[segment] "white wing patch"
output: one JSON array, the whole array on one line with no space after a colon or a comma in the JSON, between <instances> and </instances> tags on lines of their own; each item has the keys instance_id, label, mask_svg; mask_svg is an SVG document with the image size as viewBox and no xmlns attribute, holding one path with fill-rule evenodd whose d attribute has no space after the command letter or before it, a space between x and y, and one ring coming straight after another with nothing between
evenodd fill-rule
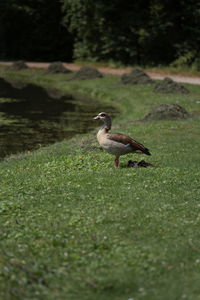
<instances>
[{"instance_id":1,"label":"white wing patch","mask_svg":"<svg viewBox=\"0 0 200 300\"><path fill-rule=\"evenodd\" d=\"M140 150L136 150L135 153L140 153L138 154L144 153Z\"/></svg>"}]
</instances>

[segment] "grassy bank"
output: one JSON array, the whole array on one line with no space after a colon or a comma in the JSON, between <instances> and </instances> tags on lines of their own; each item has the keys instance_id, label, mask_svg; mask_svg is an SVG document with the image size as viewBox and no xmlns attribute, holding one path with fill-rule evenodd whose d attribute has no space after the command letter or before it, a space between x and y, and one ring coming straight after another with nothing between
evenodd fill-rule
<instances>
[{"instance_id":1,"label":"grassy bank","mask_svg":"<svg viewBox=\"0 0 200 300\"><path fill-rule=\"evenodd\" d=\"M171 95L154 94L152 86L135 86L131 87L116 85L118 78L109 76L93 81L66 82L66 75L40 77L42 71L24 71L19 74L7 73L1 70L5 76L23 80L30 79L34 82L49 87L56 87L64 91L74 91L95 97L102 101L116 105L122 113L114 121L113 131L121 131L144 143L152 153L151 157L132 155L121 157L119 169L113 169L113 157L99 149L94 132L49 146L30 153L19 154L8 158L0 164L0 209L1 239L0 262L0 299L93 299L102 300L113 299L117 300L138 299L200 299L199 277L200 273L200 236L199 232L200 218L200 171L199 167L200 161L199 151L200 145L199 114L200 86L186 85L192 93L184 95ZM187 120L174 121L132 122L142 117L153 106L164 102L177 103L185 107L193 116ZM132 159L140 160L144 159L154 164L154 168L142 169L127 168L127 160Z\"/></svg>"}]
</instances>

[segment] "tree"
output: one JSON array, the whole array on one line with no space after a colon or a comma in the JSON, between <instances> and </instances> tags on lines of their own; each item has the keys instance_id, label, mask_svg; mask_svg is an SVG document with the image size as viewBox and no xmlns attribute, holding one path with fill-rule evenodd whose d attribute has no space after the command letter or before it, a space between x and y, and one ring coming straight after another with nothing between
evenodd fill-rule
<instances>
[{"instance_id":1,"label":"tree","mask_svg":"<svg viewBox=\"0 0 200 300\"><path fill-rule=\"evenodd\" d=\"M13 59L50 60L72 60L73 44L73 40L72 36L61 23L62 21L61 3L56 0L7 0L1 2L0 29L1 50L0 55L2 58Z\"/></svg>"},{"instance_id":2,"label":"tree","mask_svg":"<svg viewBox=\"0 0 200 300\"><path fill-rule=\"evenodd\" d=\"M75 58L91 58L94 60L106 60L111 59L121 61L127 63L131 61L138 63L140 62L139 40L141 35L145 34L145 21L147 17L148 10L144 9L146 0L141 0L136 2L130 1L116 0L112 1L106 0L98 0L94 1L86 0L63 0L63 10L66 14L65 19L66 22L70 23L70 30L75 34ZM141 28L144 29L142 32Z\"/></svg>"},{"instance_id":3,"label":"tree","mask_svg":"<svg viewBox=\"0 0 200 300\"><path fill-rule=\"evenodd\" d=\"M93 1L89 0L62 0L63 4L63 11L65 15L64 22L70 25L70 31L75 35L75 49L74 54L75 58L98 60L113 60L131 64L168 64L190 48L194 48L199 53L199 42L200 36L199 27L200 5L198 0L190 0L186 1L182 0L177 1L169 0L140 0L136 1L128 0L124 2L123 0L97 0Z\"/></svg>"}]
</instances>

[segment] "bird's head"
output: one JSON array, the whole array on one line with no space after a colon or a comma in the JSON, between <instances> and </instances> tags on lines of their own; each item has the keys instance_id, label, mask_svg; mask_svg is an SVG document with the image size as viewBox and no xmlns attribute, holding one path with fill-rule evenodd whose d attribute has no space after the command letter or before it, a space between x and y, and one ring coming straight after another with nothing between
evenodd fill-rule
<instances>
[{"instance_id":1,"label":"bird's head","mask_svg":"<svg viewBox=\"0 0 200 300\"><path fill-rule=\"evenodd\" d=\"M101 120L99 119L103 120L107 119L109 116L104 112L99 113L96 117L92 118L95 120Z\"/></svg>"}]
</instances>

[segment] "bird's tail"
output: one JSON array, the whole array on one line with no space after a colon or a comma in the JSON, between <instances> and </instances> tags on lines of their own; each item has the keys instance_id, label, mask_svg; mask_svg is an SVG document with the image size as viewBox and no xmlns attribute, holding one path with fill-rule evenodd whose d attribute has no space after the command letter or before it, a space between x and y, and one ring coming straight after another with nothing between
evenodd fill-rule
<instances>
[{"instance_id":1,"label":"bird's tail","mask_svg":"<svg viewBox=\"0 0 200 300\"><path fill-rule=\"evenodd\" d=\"M148 151L150 150L146 148L143 150L143 154L144 152L146 155L150 155L152 154Z\"/></svg>"}]
</instances>

